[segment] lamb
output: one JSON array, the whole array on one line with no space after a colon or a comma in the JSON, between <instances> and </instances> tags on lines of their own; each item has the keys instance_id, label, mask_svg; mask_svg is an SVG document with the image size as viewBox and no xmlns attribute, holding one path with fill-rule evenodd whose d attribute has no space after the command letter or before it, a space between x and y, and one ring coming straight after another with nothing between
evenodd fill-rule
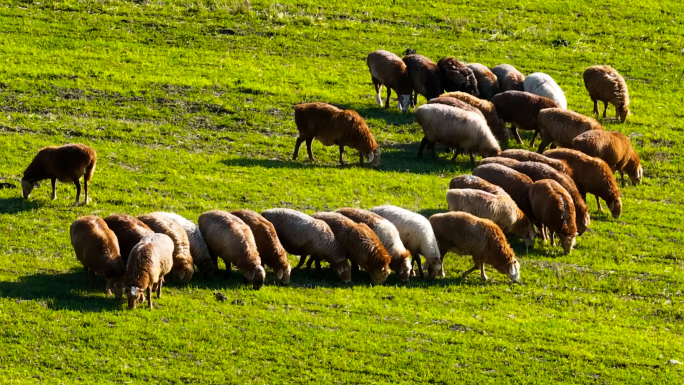
<instances>
[{"instance_id":1,"label":"lamb","mask_svg":"<svg viewBox=\"0 0 684 385\"><path fill-rule=\"evenodd\" d=\"M584 234L590 223L590 216L586 205L573 180L567 175L554 169L546 164L535 162L521 162L509 167L528 176L532 181L536 181L544 179L550 179L555 181L561 185L569 194L572 198L575 209L576 226L579 235Z\"/></svg>"},{"instance_id":2,"label":"lamb","mask_svg":"<svg viewBox=\"0 0 684 385\"><path fill-rule=\"evenodd\" d=\"M442 262L436 238L428 220L421 215L399 207L390 205L372 207L370 211L381 216L389 221L397 228L402 242L409 251L413 259L413 263L417 262L418 266L419 275L424 277L423 270L427 270L427 275L428 279L433 279L438 275L444 276ZM421 254L425 259L425 265L421 266Z\"/></svg>"},{"instance_id":3,"label":"lamb","mask_svg":"<svg viewBox=\"0 0 684 385\"><path fill-rule=\"evenodd\" d=\"M132 249L126 269L124 282L129 309L134 309L137 303L145 300L144 292L147 290L148 306L151 310L153 307L152 303L151 292L155 290L158 300L161 296L161 291L164 280L164 276L171 271L173 263L173 259L172 255L175 247L171 238L165 234L155 233L142 238L140 242Z\"/></svg>"},{"instance_id":4,"label":"lamb","mask_svg":"<svg viewBox=\"0 0 684 385\"><path fill-rule=\"evenodd\" d=\"M539 111L538 120L538 124L540 132L541 140L538 151L541 155L546 148L551 143L559 147L571 148L573 139L582 133L593 130L603 130L603 126L595 120L575 112L558 108L550 108Z\"/></svg>"},{"instance_id":5,"label":"lamb","mask_svg":"<svg viewBox=\"0 0 684 385\"><path fill-rule=\"evenodd\" d=\"M96 152L91 147L81 144L67 144L59 147L55 146L44 147L40 150L25 170L21 182L23 197L27 199L34 188L40 187L40 180L50 179L52 187L51 199L56 200L56 180L64 183L73 182L76 187L76 194L75 204L79 203L81 188L79 180L83 176L85 195L84 204L89 204L88 185L94 173L97 160Z\"/></svg>"},{"instance_id":6,"label":"lamb","mask_svg":"<svg viewBox=\"0 0 684 385\"><path fill-rule=\"evenodd\" d=\"M371 132L367 126L364 119L357 113L351 110L343 110L325 103L316 102L300 104L294 107L294 115L299 135L297 139L292 160L296 160L301 144L306 141L309 160L314 161L311 149L311 145L314 137L326 146L337 145L340 151L339 160L340 164L345 165L342 157L345 145L359 151L361 166L365 155L372 166L377 166L380 160L380 150Z\"/></svg>"},{"instance_id":7,"label":"lamb","mask_svg":"<svg viewBox=\"0 0 684 385\"><path fill-rule=\"evenodd\" d=\"M299 263L295 270L299 269L310 255L316 262L316 267L320 272L320 261L324 260L328 262L331 268L345 284L351 281L351 269L346 259L344 250L328 225L323 221L315 219L308 215L291 209L272 209L264 211L261 215L272 224L282 245L288 253L301 256Z\"/></svg>"},{"instance_id":8,"label":"lamb","mask_svg":"<svg viewBox=\"0 0 684 385\"><path fill-rule=\"evenodd\" d=\"M286 285L289 284L291 269L286 252L279 240L275 229L271 223L262 216L255 212L250 210L243 209L230 212L249 226L253 233L259 255L263 264L271 268L276 274L281 283Z\"/></svg>"},{"instance_id":9,"label":"lamb","mask_svg":"<svg viewBox=\"0 0 684 385\"><path fill-rule=\"evenodd\" d=\"M489 101L481 99L463 92L451 92L442 95L442 97L447 97L457 99L469 104L478 109L482 112L488 125L492 132L498 140L504 142L510 138L504 121L500 119L493 103Z\"/></svg>"},{"instance_id":10,"label":"lamb","mask_svg":"<svg viewBox=\"0 0 684 385\"><path fill-rule=\"evenodd\" d=\"M537 72L526 77L523 84L524 91L553 100L560 108L567 109L567 100L561 88L557 84L552 77L544 73Z\"/></svg>"},{"instance_id":11,"label":"lamb","mask_svg":"<svg viewBox=\"0 0 684 385\"><path fill-rule=\"evenodd\" d=\"M479 63L472 63L467 65L473 72L476 78L480 97L489 101L495 95L501 92L497 76L487 67Z\"/></svg>"},{"instance_id":12,"label":"lamb","mask_svg":"<svg viewBox=\"0 0 684 385\"><path fill-rule=\"evenodd\" d=\"M410 278L411 268L410 252L404 247L397 229L391 222L380 216L367 210L347 207L335 211L358 223L362 223L368 226L376 234L391 257L389 267L396 272L402 282L408 282Z\"/></svg>"},{"instance_id":13,"label":"lamb","mask_svg":"<svg viewBox=\"0 0 684 385\"><path fill-rule=\"evenodd\" d=\"M594 104L593 114L599 115L598 101L602 101L604 105L603 117L606 118L607 107L608 103L614 105L616 109L616 116L620 122L624 122L630 113L629 106L629 98L627 86L622 76L614 69L606 65L596 65L586 69L583 75L585 86Z\"/></svg>"},{"instance_id":14,"label":"lamb","mask_svg":"<svg viewBox=\"0 0 684 385\"><path fill-rule=\"evenodd\" d=\"M478 97L480 96L478 86L477 79L472 69L453 57L445 57L437 63L439 69L442 76L442 82L444 89L448 92L460 91L468 93Z\"/></svg>"},{"instance_id":15,"label":"lamb","mask_svg":"<svg viewBox=\"0 0 684 385\"><path fill-rule=\"evenodd\" d=\"M225 211L219 210L212 210L201 214L198 220L198 225L213 258L221 257L226 266L225 278L228 278L233 263L243 275L247 282L251 283L254 290L258 290L263 286L266 276L253 234L249 226L239 218Z\"/></svg>"},{"instance_id":16,"label":"lamb","mask_svg":"<svg viewBox=\"0 0 684 385\"><path fill-rule=\"evenodd\" d=\"M116 235L112 232L101 218L94 216L85 216L77 219L70 225L70 233L71 243L78 259L81 263L88 278L92 275L101 275L107 280L105 291L107 295L114 293L117 298L123 294L123 278L125 271L125 265L121 257Z\"/></svg>"},{"instance_id":17,"label":"lamb","mask_svg":"<svg viewBox=\"0 0 684 385\"><path fill-rule=\"evenodd\" d=\"M615 219L619 218L622 207L619 190L610 167L601 159L592 157L575 150L569 149L557 149L553 150L547 150L544 155L551 158L564 160L572 171L572 177L582 197L585 198L587 192L596 196L597 204L600 211L603 211L599 199L605 200L612 214Z\"/></svg>"},{"instance_id":18,"label":"lamb","mask_svg":"<svg viewBox=\"0 0 684 385\"><path fill-rule=\"evenodd\" d=\"M145 214L138 216L138 219L143 222L156 233L160 233L165 234L171 238L174 244L173 257L173 264L172 269L174 273L182 282L186 284L190 282L194 273L193 261L191 256L188 236L184 229L174 221L168 219L162 215L155 214Z\"/></svg>"},{"instance_id":19,"label":"lamb","mask_svg":"<svg viewBox=\"0 0 684 385\"><path fill-rule=\"evenodd\" d=\"M528 196L528 189L533 183L529 177L510 168L499 164L487 164L476 167L473 171L473 175L481 178L491 183L499 186L508 193L522 211L534 222L535 220Z\"/></svg>"},{"instance_id":20,"label":"lamb","mask_svg":"<svg viewBox=\"0 0 684 385\"><path fill-rule=\"evenodd\" d=\"M498 143L492 134L483 118L471 112L440 104L427 104L416 109L416 119L421 126L425 135L420 145L418 157L422 157L425 146L429 143L434 155L434 143L439 142L450 148L459 148L470 151L471 164L475 163L474 152L480 153L484 157L498 155L501 151Z\"/></svg>"},{"instance_id":21,"label":"lamb","mask_svg":"<svg viewBox=\"0 0 684 385\"><path fill-rule=\"evenodd\" d=\"M503 165L507 167L510 167L520 162L516 160L515 159L497 156L495 157L491 157L483 159L481 161L478 165L490 164L492 163L499 164Z\"/></svg>"},{"instance_id":22,"label":"lamb","mask_svg":"<svg viewBox=\"0 0 684 385\"><path fill-rule=\"evenodd\" d=\"M407 54L402 60L406 65L411 83L414 93L412 104L414 107L417 103L417 94L424 96L427 100L433 99L443 93L444 88L442 82L440 70L437 64L424 56L417 54Z\"/></svg>"},{"instance_id":23,"label":"lamb","mask_svg":"<svg viewBox=\"0 0 684 385\"><path fill-rule=\"evenodd\" d=\"M533 146L537 135L539 131L538 122L538 114L542 109L558 107L557 103L550 99L526 92L516 91L507 91L496 95L492 98L492 102L496 108L499 118L506 122L512 122L512 132L517 142L522 145L522 140L517 130L519 128L525 130L533 130L534 133L529 146Z\"/></svg>"},{"instance_id":24,"label":"lamb","mask_svg":"<svg viewBox=\"0 0 684 385\"><path fill-rule=\"evenodd\" d=\"M485 119L485 117L479 109L461 100L454 98L444 96L444 95L428 100L428 104L442 104L450 106L471 112L475 113Z\"/></svg>"},{"instance_id":25,"label":"lamb","mask_svg":"<svg viewBox=\"0 0 684 385\"><path fill-rule=\"evenodd\" d=\"M624 188L624 173L627 173L633 185L640 184L643 177L643 169L640 163L640 158L632 146L628 137L619 132L611 131L589 131L574 138L570 147L588 155L599 158L605 161L613 172L619 171L621 178L621 184Z\"/></svg>"},{"instance_id":26,"label":"lamb","mask_svg":"<svg viewBox=\"0 0 684 385\"><path fill-rule=\"evenodd\" d=\"M376 91L376 100L379 106L383 108L383 103L381 93L383 84L387 89L387 100L384 108L389 107L392 88L398 94L398 103L397 107L403 112L407 111L410 103L413 90L406 65L398 55L384 50L379 50L370 53L366 59L367 64L371 74L373 83Z\"/></svg>"},{"instance_id":27,"label":"lamb","mask_svg":"<svg viewBox=\"0 0 684 385\"><path fill-rule=\"evenodd\" d=\"M533 224L525 214L520 210L515 202L507 195L495 195L481 190L473 189L454 189L447 191L446 198L448 206L450 211L458 211L467 212L481 218L485 218L491 220L495 223L502 229L504 233L511 233L521 237L527 246L534 246L535 230Z\"/></svg>"},{"instance_id":28,"label":"lamb","mask_svg":"<svg viewBox=\"0 0 684 385\"><path fill-rule=\"evenodd\" d=\"M510 195L500 187L485 180L476 176L470 175L460 175L452 178L449 185L449 189L475 189L485 191L492 194L497 195L502 195L510 197Z\"/></svg>"},{"instance_id":29,"label":"lamb","mask_svg":"<svg viewBox=\"0 0 684 385\"><path fill-rule=\"evenodd\" d=\"M524 75L511 65L505 64L500 64L495 67L491 69L492 73L496 76L498 80L499 86L501 92L512 91L524 91Z\"/></svg>"},{"instance_id":30,"label":"lamb","mask_svg":"<svg viewBox=\"0 0 684 385\"><path fill-rule=\"evenodd\" d=\"M339 213L329 212L319 212L313 214L312 217L326 222L344 249L348 259L352 262L352 266L358 265L369 273L373 284L381 284L385 282L390 273L389 265L391 261L391 257L375 233L366 225L362 223L356 223L350 219Z\"/></svg>"},{"instance_id":31,"label":"lamb","mask_svg":"<svg viewBox=\"0 0 684 385\"><path fill-rule=\"evenodd\" d=\"M114 232L118 241L119 248L124 265L127 263L130 253L134 246L144 237L155 233L145 223L134 217L124 214L113 214L104 218L104 221L110 230Z\"/></svg>"},{"instance_id":32,"label":"lamb","mask_svg":"<svg viewBox=\"0 0 684 385\"><path fill-rule=\"evenodd\" d=\"M536 217L542 224L542 236L545 240L547 237L546 228L550 233L551 245L555 247L554 233L559 236L565 254L569 254L576 241L576 226L575 209L573 200L565 189L554 180L547 179L543 179L533 183L529 190L529 197Z\"/></svg>"},{"instance_id":33,"label":"lamb","mask_svg":"<svg viewBox=\"0 0 684 385\"><path fill-rule=\"evenodd\" d=\"M548 165L556 170L565 174L571 176L571 171L566 162L565 161L549 158L541 154L522 149L507 149L498 156L505 157L517 160L520 162L524 162L528 161L542 163Z\"/></svg>"},{"instance_id":34,"label":"lamb","mask_svg":"<svg viewBox=\"0 0 684 385\"><path fill-rule=\"evenodd\" d=\"M513 251L508 243L502 230L491 220L479 218L469 213L461 212L450 212L439 214L435 214L430 217L429 222L436 236L442 257L449 251L459 255L472 255L474 267L462 273L463 278L475 270L480 269L482 279L487 280L484 264L489 264L502 274L506 274L513 282L518 282L520 278L520 266Z\"/></svg>"}]
</instances>

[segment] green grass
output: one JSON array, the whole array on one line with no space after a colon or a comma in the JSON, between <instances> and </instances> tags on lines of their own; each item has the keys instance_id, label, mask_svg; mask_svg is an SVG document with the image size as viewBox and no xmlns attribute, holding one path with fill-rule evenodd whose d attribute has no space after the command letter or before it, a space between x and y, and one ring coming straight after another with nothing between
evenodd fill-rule
<instances>
[{"instance_id":1,"label":"green grass","mask_svg":"<svg viewBox=\"0 0 684 385\"><path fill-rule=\"evenodd\" d=\"M18 383L395 383L682 383L682 366L667 364L670 359L684 361L683 291L684 141L683 113L684 5L674 2L487 1L444 3L334 0L320 3L286 0L277 4L260 1L0 1L0 181L18 185L23 170L40 147L71 142L90 144L99 154L89 207L73 206L74 186L60 184L56 201L49 201L49 182L24 201L18 189L0 189L0 383ZM618 221L597 211L595 201L589 201L593 224L569 256L540 243L526 254L522 241L510 239L522 265L522 285L510 285L506 277L489 268L490 282L460 279L458 272L471 266L467 257L446 256L446 278L430 282L418 279L403 287L393 274L384 286L369 287L366 273L356 274L351 285L341 285L327 269L323 278L306 271L293 275L290 287L275 286L275 273L268 271L268 285L255 293L234 273L230 279L194 280L188 287L171 278L155 310L125 311L126 303L103 296L104 281L89 288L69 242L68 225L80 215L174 211L194 220L204 211L218 209L290 207L310 213L345 206L368 207L391 203L429 215L446 208L444 195L451 176L470 172L468 159L415 160L421 131L411 115L377 108L364 57L375 48L401 53L409 46L434 59L447 55L492 66L506 61L526 73L541 71L551 74L565 91L570 109L589 115L593 109L580 75L589 64L611 64L625 76L630 90L633 114L625 124L601 120L605 127L629 135L645 166L644 184L623 189L623 214ZM315 163L290 160L296 133L291 106L303 101L326 101L360 111L383 148L380 169L336 166L337 149L314 144ZM347 161L356 162L357 153L347 149ZM215 291L223 292L229 300L217 301Z\"/></svg>"}]
</instances>

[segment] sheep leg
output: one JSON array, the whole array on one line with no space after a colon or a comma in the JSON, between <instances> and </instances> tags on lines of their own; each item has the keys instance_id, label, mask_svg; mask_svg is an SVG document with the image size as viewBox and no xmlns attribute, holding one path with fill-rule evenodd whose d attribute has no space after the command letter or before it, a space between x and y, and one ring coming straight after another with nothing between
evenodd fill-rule
<instances>
[{"instance_id":1,"label":"sheep leg","mask_svg":"<svg viewBox=\"0 0 684 385\"><path fill-rule=\"evenodd\" d=\"M417 104L417 91L414 91L412 94L411 100L411 104L410 102L412 109L413 107L414 109Z\"/></svg>"},{"instance_id":2,"label":"sheep leg","mask_svg":"<svg viewBox=\"0 0 684 385\"><path fill-rule=\"evenodd\" d=\"M148 305L149 309L153 309L152 300L151 290L151 286L148 286L146 290L147 291L148 301Z\"/></svg>"},{"instance_id":3,"label":"sheep leg","mask_svg":"<svg viewBox=\"0 0 684 385\"><path fill-rule=\"evenodd\" d=\"M52 190L51 199L54 200L55 200L57 196L56 195L56 178L51 178L51 182Z\"/></svg>"},{"instance_id":4,"label":"sheep leg","mask_svg":"<svg viewBox=\"0 0 684 385\"><path fill-rule=\"evenodd\" d=\"M161 292L163 280L160 279L157 285L156 292L158 300L160 297L161 299Z\"/></svg>"},{"instance_id":5,"label":"sheep leg","mask_svg":"<svg viewBox=\"0 0 684 385\"><path fill-rule=\"evenodd\" d=\"M89 202L88 189L88 181L84 175L84 189L85 195L84 204L86 204L86 206Z\"/></svg>"},{"instance_id":6,"label":"sheep leg","mask_svg":"<svg viewBox=\"0 0 684 385\"><path fill-rule=\"evenodd\" d=\"M292 270L297 270L301 268L304 264L307 258L307 255L301 255L299 261L299 262L295 268Z\"/></svg>"},{"instance_id":7,"label":"sheep leg","mask_svg":"<svg viewBox=\"0 0 684 385\"><path fill-rule=\"evenodd\" d=\"M364 164L364 159L363 154L360 150L359 152L360 162L360 166L363 166Z\"/></svg>"},{"instance_id":8,"label":"sheep leg","mask_svg":"<svg viewBox=\"0 0 684 385\"><path fill-rule=\"evenodd\" d=\"M553 247L555 247L555 233L553 231L549 231L550 235L551 245Z\"/></svg>"},{"instance_id":9,"label":"sheep leg","mask_svg":"<svg viewBox=\"0 0 684 385\"><path fill-rule=\"evenodd\" d=\"M596 198L598 209L601 212L603 212L603 209L601 205L600 200L598 196L595 196Z\"/></svg>"},{"instance_id":10,"label":"sheep leg","mask_svg":"<svg viewBox=\"0 0 684 385\"><path fill-rule=\"evenodd\" d=\"M321 275L322 273L322 268L320 260L315 260L315 264L316 274Z\"/></svg>"},{"instance_id":11,"label":"sheep leg","mask_svg":"<svg viewBox=\"0 0 684 385\"><path fill-rule=\"evenodd\" d=\"M383 107L382 98L381 96L382 84L378 79L374 78L372 78L372 79L376 93L376 100L377 104L381 107Z\"/></svg>"},{"instance_id":12,"label":"sheep leg","mask_svg":"<svg viewBox=\"0 0 684 385\"><path fill-rule=\"evenodd\" d=\"M340 145L339 148L339 161L341 166L345 165L344 164L343 157L344 150L344 146Z\"/></svg>"},{"instance_id":13,"label":"sheep leg","mask_svg":"<svg viewBox=\"0 0 684 385\"><path fill-rule=\"evenodd\" d=\"M468 270L464 271L461 275L461 276L464 280L469 274L478 269L478 267L476 264L474 267Z\"/></svg>"},{"instance_id":14,"label":"sheep leg","mask_svg":"<svg viewBox=\"0 0 684 385\"><path fill-rule=\"evenodd\" d=\"M470 152L469 156L470 154L471 165L474 169L475 166L475 157L473 151L470 151Z\"/></svg>"},{"instance_id":15,"label":"sheep leg","mask_svg":"<svg viewBox=\"0 0 684 385\"><path fill-rule=\"evenodd\" d=\"M310 161L314 161L314 157L313 156L311 147L312 145L313 138L311 138L306 140L307 149L307 153Z\"/></svg>"},{"instance_id":16,"label":"sheep leg","mask_svg":"<svg viewBox=\"0 0 684 385\"><path fill-rule=\"evenodd\" d=\"M551 144L551 140L549 140L542 135L541 141L539 146L538 148L538 152L539 154L543 154L544 151L549 144Z\"/></svg>"},{"instance_id":17,"label":"sheep leg","mask_svg":"<svg viewBox=\"0 0 684 385\"><path fill-rule=\"evenodd\" d=\"M599 112L598 101L599 100L591 98L594 104L593 114L599 115Z\"/></svg>"},{"instance_id":18,"label":"sheep leg","mask_svg":"<svg viewBox=\"0 0 684 385\"><path fill-rule=\"evenodd\" d=\"M299 149L301 145L304 141L304 140L301 136L296 139L296 142L292 158L294 160L296 160L298 155Z\"/></svg>"},{"instance_id":19,"label":"sheep leg","mask_svg":"<svg viewBox=\"0 0 684 385\"><path fill-rule=\"evenodd\" d=\"M390 87L386 87L387 91L387 95L385 107L383 108L387 109L389 107L390 103L391 89Z\"/></svg>"},{"instance_id":20,"label":"sheep leg","mask_svg":"<svg viewBox=\"0 0 684 385\"><path fill-rule=\"evenodd\" d=\"M225 274L224 275L224 279L229 279L230 275L231 267L231 263L227 262L225 264L226 266ZM223 261L225 262L225 260Z\"/></svg>"},{"instance_id":21,"label":"sheep leg","mask_svg":"<svg viewBox=\"0 0 684 385\"><path fill-rule=\"evenodd\" d=\"M481 276L482 280L487 281L488 278L485 272L485 267L483 262L480 263L480 268Z\"/></svg>"},{"instance_id":22,"label":"sheep leg","mask_svg":"<svg viewBox=\"0 0 684 385\"><path fill-rule=\"evenodd\" d=\"M533 134L532 138L530 142L530 146L533 147L537 136L539 133L538 129L537 131L536 129Z\"/></svg>"},{"instance_id":23,"label":"sheep leg","mask_svg":"<svg viewBox=\"0 0 684 385\"><path fill-rule=\"evenodd\" d=\"M619 171L621 178L621 186L623 189L625 185L624 174L622 170L619 170Z\"/></svg>"},{"instance_id":24,"label":"sheep leg","mask_svg":"<svg viewBox=\"0 0 684 385\"><path fill-rule=\"evenodd\" d=\"M75 204L78 204L80 199L81 187L80 183L78 179L77 178L74 182L74 183L76 187L76 193L77 193L76 197Z\"/></svg>"},{"instance_id":25,"label":"sheep leg","mask_svg":"<svg viewBox=\"0 0 684 385\"><path fill-rule=\"evenodd\" d=\"M418 269L419 275L420 277L424 277L424 273L423 272L421 259L419 254L415 254L415 257L412 253L412 265L417 262Z\"/></svg>"},{"instance_id":26,"label":"sheep leg","mask_svg":"<svg viewBox=\"0 0 684 385\"><path fill-rule=\"evenodd\" d=\"M435 150L436 144L436 142L431 142L433 143L430 143L428 147L429 147L429 151L430 151L433 158L438 158L438 156Z\"/></svg>"},{"instance_id":27,"label":"sheep leg","mask_svg":"<svg viewBox=\"0 0 684 385\"><path fill-rule=\"evenodd\" d=\"M603 117L605 120L606 116L606 115L608 103L604 101L603 104L604 102L604 108Z\"/></svg>"},{"instance_id":28,"label":"sheep leg","mask_svg":"<svg viewBox=\"0 0 684 385\"><path fill-rule=\"evenodd\" d=\"M429 142L426 136L421 141L419 149L418 156L419 159L422 158L425 147Z\"/></svg>"},{"instance_id":29,"label":"sheep leg","mask_svg":"<svg viewBox=\"0 0 684 385\"><path fill-rule=\"evenodd\" d=\"M310 256L307 264L307 269L311 269L311 267L313 264L315 260L316 259L312 256Z\"/></svg>"}]
</instances>

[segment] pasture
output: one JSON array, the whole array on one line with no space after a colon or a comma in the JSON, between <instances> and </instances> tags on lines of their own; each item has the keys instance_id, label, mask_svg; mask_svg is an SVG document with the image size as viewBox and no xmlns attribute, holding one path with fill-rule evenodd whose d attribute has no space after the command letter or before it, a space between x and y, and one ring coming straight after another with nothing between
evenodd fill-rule
<instances>
[{"instance_id":1,"label":"pasture","mask_svg":"<svg viewBox=\"0 0 684 385\"><path fill-rule=\"evenodd\" d=\"M91 145L99 154L88 206L74 206L75 188L70 184L58 184L57 199L51 202L48 180L25 201L19 188L0 191L0 383L243 383L247 384L332 383L682 383L684 366L669 361L684 361L684 161L684 97L684 5L678 2L472 1L455 4L408 1L233 1L1 0L0 17L0 181L18 186L23 171L40 147L75 142ZM507 277L488 267L489 282L482 282L476 274L461 280L460 272L472 266L470 258L447 254L444 265L446 277L431 282L418 278L403 286L393 273L385 285L370 287L367 272L357 273L350 285L342 285L326 267L322 277L306 270L294 273L289 287L275 285L275 273L267 271L268 284L256 292L234 272L229 279L203 280L199 275L187 287L171 276L155 309L126 310L126 302L103 295L104 279L89 287L69 241L69 224L79 216L174 211L194 221L203 211L287 207L305 212L393 204L428 215L446 210L445 194L450 177L472 171L467 156L450 163L448 154L416 160L422 133L411 112L377 108L365 55L380 48L400 54L409 46L434 60L448 55L489 66L507 62L525 73L548 72L564 90L570 109L590 116L593 107L582 81L583 69L594 64L610 64L624 76L630 90L632 114L624 124L616 123L612 106L603 126L629 136L644 165L644 183L622 189L623 211L619 221L597 211L595 199L587 199L593 222L569 255L540 242L526 253L522 240L510 239L521 265L521 283L512 285ZM346 149L347 167L337 166L338 147L312 146L317 161L291 160L296 134L292 106L303 101L324 101L355 110L365 117L383 151L379 169L357 167L358 152ZM519 147L512 139L504 148Z\"/></svg>"}]
</instances>

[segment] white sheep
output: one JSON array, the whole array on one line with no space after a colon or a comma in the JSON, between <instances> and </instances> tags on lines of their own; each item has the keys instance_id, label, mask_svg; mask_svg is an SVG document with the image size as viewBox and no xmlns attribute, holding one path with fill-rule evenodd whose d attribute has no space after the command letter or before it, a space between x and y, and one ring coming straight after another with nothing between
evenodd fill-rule
<instances>
[{"instance_id":1,"label":"white sheep","mask_svg":"<svg viewBox=\"0 0 684 385\"><path fill-rule=\"evenodd\" d=\"M557 103L560 108L567 109L567 100L561 88L557 84L552 77L544 73L537 72L526 77L523 83L524 91L540 96L548 98Z\"/></svg>"}]
</instances>

